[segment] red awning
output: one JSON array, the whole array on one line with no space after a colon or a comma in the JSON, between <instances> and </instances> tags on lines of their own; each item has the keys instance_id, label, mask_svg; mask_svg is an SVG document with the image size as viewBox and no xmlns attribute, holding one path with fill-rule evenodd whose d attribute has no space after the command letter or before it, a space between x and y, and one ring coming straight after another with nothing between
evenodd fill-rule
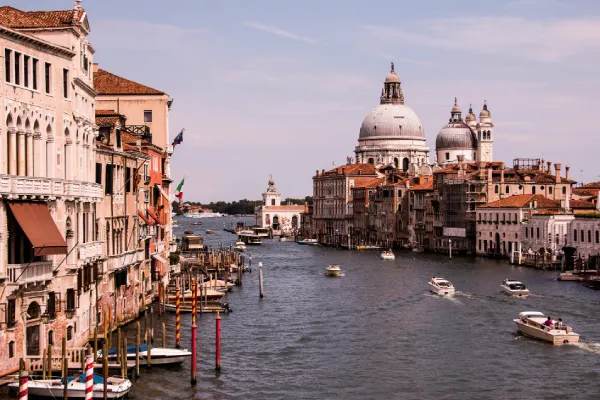
<instances>
[{"instance_id":1,"label":"red awning","mask_svg":"<svg viewBox=\"0 0 600 400\"><path fill-rule=\"evenodd\" d=\"M155 220L157 224L162 225L162 224L159 218L152 208L149 207L147 210L148 215L149 215Z\"/></svg>"},{"instance_id":2,"label":"red awning","mask_svg":"<svg viewBox=\"0 0 600 400\"><path fill-rule=\"evenodd\" d=\"M143 211L138 211L138 216L148 225L153 225L154 223L151 219L147 218Z\"/></svg>"},{"instance_id":3,"label":"red awning","mask_svg":"<svg viewBox=\"0 0 600 400\"><path fill-rule=\"evenodd\" d=\"M21 228L33 246L35 256L41 256L57 254L67 254L67 244L51 216L49 209L46 203L36 202L9 202L9 206L12 213Z\"/></svg>"}]
</instances>

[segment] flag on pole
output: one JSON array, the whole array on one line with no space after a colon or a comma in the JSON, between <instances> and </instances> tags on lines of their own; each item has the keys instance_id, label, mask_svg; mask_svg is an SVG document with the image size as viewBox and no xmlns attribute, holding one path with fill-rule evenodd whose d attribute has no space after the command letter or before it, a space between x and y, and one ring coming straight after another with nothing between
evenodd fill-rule
<instances>
[{"instance_id":1,"label":"flag on pole","mask_svg":"<svg viewBox=\"0 0 600 400\"><path fill-rule=\"evenodd\" d=\"M185 129L182 129L174 139L172 143L173 148L174 147L177 145L182 143L183 141L183 134Z\"/></svg>"},{"instance_id":2,"label":"flag on pole","mask_svg":"<svg viewBox=\"0 0 600 400\"><path fill-rule=\"evenodd\" d=\"M183 187L185 178L184 180L184 177L179 183L176 188L176 195L175 195L179 200L179 202L181 202L183 197L182 187Z\"/></svg>"}]
</instances>

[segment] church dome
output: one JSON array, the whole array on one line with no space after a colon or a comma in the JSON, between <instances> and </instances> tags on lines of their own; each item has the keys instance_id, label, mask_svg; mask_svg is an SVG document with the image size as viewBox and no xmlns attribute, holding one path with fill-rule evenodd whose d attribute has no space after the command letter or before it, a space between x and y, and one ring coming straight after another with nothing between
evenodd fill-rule
<instances>
[{"instance_id":1,"label":"church dome","mask_svg":"<svg viewBox=\"0 0 600 400\"><path fill-rule=\"evenodd\" d=\"M360 130L359 139L363 139L375 137L389 137L425 139L421 121L415 112L409 107L403 104L397 103L379 104L369 113L364 117Z\"/></svg>"},{"instance_id":2,"label":"church dome","mask_svg":"<svg viewBox=\"0 0 600 400\"><path fill-rule=\"evenodd\" d=\"M473 150L477 148L477 143L475 135L468 126L463 121L456 123L450 123L441 129L436 138L436 151L453 149L468 150Z\"/></svg>"}]
</instances>

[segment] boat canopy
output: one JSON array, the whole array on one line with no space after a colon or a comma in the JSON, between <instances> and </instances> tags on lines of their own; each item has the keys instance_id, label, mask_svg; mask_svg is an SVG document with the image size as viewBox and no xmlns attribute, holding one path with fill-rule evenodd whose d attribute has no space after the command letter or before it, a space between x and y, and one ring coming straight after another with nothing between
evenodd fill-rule
<instances>
[{"instance_id":1,"label":"boat canopy","mask_svg":"<svg viewBox=\"0 0 600 400\"><path fill-rule=\"evenodd\" d=\"M519 312L519 317L523 318L534 317L543 317L546 315L542 313L537 311L525 311L520 313Z\"/></svg>"}]
</instances>

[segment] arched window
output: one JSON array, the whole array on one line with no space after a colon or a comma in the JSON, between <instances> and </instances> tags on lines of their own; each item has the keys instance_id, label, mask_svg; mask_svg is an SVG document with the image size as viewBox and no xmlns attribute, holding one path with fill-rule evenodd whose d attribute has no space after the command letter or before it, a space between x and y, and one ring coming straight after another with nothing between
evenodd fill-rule
<instances>
[{"instance_id":1,"label":"arched window","mask_svg":"<svg viewBox=\"0 0 600 400\"><path fill-rule=\"evenodd\" d=\"M510 193L510 186L507 185L506 188L506 190L505 190L507 194Z\"/></svg>"},{"instance_id":2,"label":"arched window","mask_svg":"<svg viewBox=\"0 0 600 400\"><path fill-rule=\"evenodd\" d=\"M273 229L279 229L279 219L277 215L276 214L273 218L273 222L272 225Z\"/></svg>"},{"instance_id":3,"label":"arched window","mask_svg":"<svg viewBox=\"0 0 600 400\"><path fill-rule=\"evenodd\" d=\"M41 314L41 310L40 307L38 303L34 301L29 304L27 311L27 320L33 320L39 318Z\"/></svg>"},{"instance_id":4,"label":"arched window","mask_svg":"<svg viewBox=\"0 0 600 400\"><path fill-rule=\"evenodd\" d=\"M399 160L396 156L394 159L394 165L397 170L399 167Z\"/></svg>"},{"instance_id":5,"label":"arched window","mask_svg":"<svg viewBox=\"0 0 600 400\"><path fill-rule=\"evenodd\" d=\"M409 160L408 158L404 158L403 161L403 171L407 171L409 167Z\"/></svg>"},{"instance_id":6,"label":"arched window","mask_svg":"<svg viewBox=\"0 0 600 400\"><path fill-rule=\"evenodd\" d=\"M563 186L562 189L562 194L565 195L566 193L566 186Z\"/></svg>"},{"instance_id":7,"label":"arched window","mask_svg":"<svg viewBox=\"0 0 600 400\"><path fill-rule=\"evenodd\" d=\"M13 358L15 355L15 343L14 341L10 341L8 344L8 356L9 358Z\"/></svg>"},{"instance_id":8,"label":"arched window","mask_svg":"<svg viewBox=\"0 0 600 400\"><path fill-rule=\"evenodd\" d=\"M51 329L47 334L47 345L54 345L54 337L53 332Z\"/></svg>"},{"instance_id":9,"label":"arched window","mask_svg":"<svg viewBox=\"0 0 600 400\"><path fill-rule=\"evenodd\" d=\"M374 164L374 159L372 158L368 158L368 163L370 164Z\"/></svg>"},{"instance_id":10,"label":"arched window","mask_svg":"<svg viewBox=\"0 0 600 400\"><path fill-rule=\"evenodd\" d=\"M293 229L296 229L298 226L298 216L296 215L294 215L291 220L291 224Z\"/></svg>"},{"instance_id":11,"label":"arched window","mask_svg":"<svg viewBox=\"0 0 600 400\"><path fill-rule=\"evenodd\" d=\"M68 341L72 340L73 336L73 326L68 326L67 329L67 339Z\"/></svg>"},{"instance_id":12,"label":"arched window","mask_svg":"<svg viewBox=\"0 0 600 400\"><path fill-rule=\"evenodd\" d=\"M536 194L536 188L534 184L532 187L532 194Z\"/></svg>"},{"instance_id":13,"label":"arched window","mask_svg":"<svg viewBox=\"0 0 600 400\"><path fill-rule=\"evenodd\" d=\"M499 192L499 186L497 185L495 185L494 190L494 191L497 195Z\"/></svg>"}]
</instances>

